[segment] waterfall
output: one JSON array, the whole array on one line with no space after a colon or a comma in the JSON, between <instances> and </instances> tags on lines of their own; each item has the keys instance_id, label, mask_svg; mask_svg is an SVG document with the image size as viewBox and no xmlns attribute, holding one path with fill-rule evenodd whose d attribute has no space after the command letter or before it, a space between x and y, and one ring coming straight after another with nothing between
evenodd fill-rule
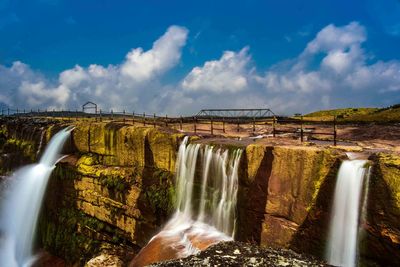
<instances>
[{"instance_id":1,"label":"waterfall","mask_svg":"<svg viewBox=\"0 0 400 267\"><path fill-rule=\"evenodd\" d=\"M366 174L366 170L365 165L367 161L363 160L349 160L343 162L339 170L335 191L329 237L328 242L327 254L326 255L328 263L337 266L342 266L349 267L356 266L357 250L357 241L359 220L360 202L362 197L363 181Z\"/></svg>"},{"instance_id":2,"label":"waterfall","mask_svg":"<svg viewBox=\"0 0 400 267\"><path fill-rule=\"evenodd\" d=\"M236 150L230 155L228 150L216 149L209 145L201 146L198 144L187 144L188 137L185 138L180 146L177 163L177 208L175 217L184 217L193 220L197 213L197 218L196 222L202 222L214 227L219 231L232 238L234 237L235 215L238 185L238 170L241 153L241 150ZM200 203L197 211L194 210L193 201L193 191L197 160L200 151L204 156L200 158L202 162ZM210 188L215 192L207 192Z\"/></svg>"},{"instance_id":3,"label":"waterfall","mask_svg":"<svg viewBox=\"0 0 400 267\"><path fill-rule=\"evenodd\" d=\"M47 131L43 130L43 128L41 128L41 132L42 130L40 140L37 151L36 152L36 156L38 156L41 151L44 137L46 132Z\"/></svg>"},{"instance_id":4,"label":"waterfall","mask_svg":"<svg viewBox=\"0 0 400 267\"><path fill-rule=\"evenodd\" d=\"M179 148L177 163L176 179L177 197L177 208L175 214L167 224L159 235L173 235L179 232L182 238L179 244L186 248L181 251L181 256L185 256L196 253L198 249L194 247L190 240L199 236L217 241L218 240L231 240L234 236L236 217L236 205L238 185L238 170L241 154L241 150L239 149L230 154L228 150L216 149L208 145L202 146L199 144L188 144L188 137L185 137ZM202 166L201 172L200 197L197 210L194 203L196 192L194 192L197 164L200 159ZM203 156L199 157L200 152ZM207 192L211 190L214 192Z\"/></svg>"},{"instance_id":5,"label":"waterfall","mask_svg":"<svg viewBox=\"0 0 400 267\"><path fill-rule=\"evenodd\" d=\"M11 180L12 183L8 192L2 202L2 206L0 224L1 235L0 244L0 266L14 267L29 266L34 262L33 251L35 232L42 201L45 191L47 183L51 173L60 157L59 154L72 129L69 127L62 130L52 138L39 162L39 163L26 166L15 172Z\"/></svg>"},{"instance_id":6,"label":"waterfall","mask_svg":"<svg viewBox=\"0 0 400 267\"><path fill-rule=\"evenodd\" d=\"M188 256L194 254L212 244L222 241L228 241L234 238L236 218L236 207L238 184L238 171L242 150L238 149L231 152L208 145L188 144L188 137L185 137L179 148L176 173L176 212L161 231L151 239L134 260L132 266L142 266L153 262L145 260L155 254L152 249L162 243L162 248L157 247L156 252L161 255L161 250L165 250L165 255L157 259L168 259ZM174 251L172 256L171 251Z\"/></svg>"}]
</instances>

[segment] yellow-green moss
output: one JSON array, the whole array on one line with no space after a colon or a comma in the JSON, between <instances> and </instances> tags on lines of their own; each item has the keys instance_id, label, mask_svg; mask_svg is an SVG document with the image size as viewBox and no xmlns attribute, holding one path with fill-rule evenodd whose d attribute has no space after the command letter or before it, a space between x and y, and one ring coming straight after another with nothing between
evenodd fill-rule
<instances>
[{"instance_id":1,"label":"yellow-green moss","mask_svg":"<svg viewBox=\"0 0 400 267\"><path fill-rule=\"evenodd\" d=\"M14 148L11 149L13 150L15 149L21 151L23 156L29 158L32 162L36 157L35 145L33 142L25 140L11 138L6 140L5 146L9 146Z\"/></svg>"},{"instance_id":2,"label":"yellow-green moss","mask_svg":"<svg viewBox=\"0 0 400 267\"><path fill-rule=\"evenodd\" d=\"M85 165L90 166L99 164L98 155L90 153L86 154L85 154L80 157L77 163L77 165Z\"/></svg>"},{"instance_id":3,"label":"yellow-green moss","mask_svg":"<svg viewBox=\"0 0 400 267\"><path fill-rule=\"evenodd\" d=\"M39 225L39 234L42 247L53 254L62 257L69 264L76 264L81 265L94 255L99 252L104 244L109 244L106 246L118 245L125 242L126 238L123 232L117 228L96 218L74 209L62 207L58 210L56 218L41 217Z\"/></svg>"},{"instance_id":4,"label":"yellow-green moss","mask_svg":"<svg viewBox=\"0 0 400 267\"><path fill-rule=\"evenodd\" d=\"M153 179L155 179L155 183L147 188L142 192L144 192L147 204L152 211L155 215L159 224L163 218L164 219L167 218L172 212L175 208L175 196L176 198L175 188L173 182L173 177L172 173L166 170L158 169L153 172Z\"/></svg>"},{"instance_id":5,"label":"yellow-green moss","mask_svg":"<svg viewBox=\"0 0 400 267\"><path fill-rule=\"evenodd\" d=\"M1 125L0 128L0 135L8 136L6 135L8 135L8 131L6 125Z\"/></svg>"},{"instance_id":6,"label":"yellow-green moss","mask_svg":"<svg viewBox=\"0 0 400 267\"><path fill-rule=\"evenodd\" d=\"M145 137L149 129L140 127L126 126L110 123L78 123L73 133L73 139L76 147L80 152L85 153L90 152L102 155L103 165L121 165L130 166L136 164L144 167Z\"/></svg>"},{"instance_id":7,"label":"yellow-green moss","mask_svg":"<svg viewBox=\"0 0 400 267\"><path fill-rule=\"evenodd\" d=\"M50 125L46 130L46 134L45 135L46 139L46 143L48 143L53 135L54 135L54 125Z\"/></svg>"},{"instance_id":8,"label":"yellow-green moss","mask_svg":"<svg viewBox=\"0 0 400 267\"><path fill-rule=\"evenodd\" d=\"M252 144L246 147L247 167L247 175L250 182L254 180L257 173L260 167L262 161L265 155L265 146L254 144Z\"/></svg>"},{"instance_id":9,"label":"yellow-green moss","mask_svg":"<svg viewBox=\"0 0 400 267\"><path fill-rule=\"evenodd\" d=\"M154 167L171 171L175 171L176 152L178 145L178 141L182 139L184 135L179 133L180 134L174 134L162 132L158 129L150 129L147 135L149 146L150 151L145 151L152 154L152 158L154 162Z\"/></svg>"},{"instance_id":10,"label":"yellow-green moss","mask_svg":"<svg viewBox=\"0 0 400 267\"><path fill-rule=\"evenodd\" d=\"M314 206L319 193L320 188L328 174L332 168L336 158L329 150L312 147L275 147L273 151L274 159L272 167L271 177L269 183L269 193L265 212L279 215L289 219L299 224L303 222L306 217L309 210Z\"/></svg>"},{"instance_id":11,"label":"yellow-green moss","mask_svg":"<svg viewBox=\"0 0 400 267\"><path fill-rule=\"evenodd\" d=\"M382 177L389 188L392 195L393 205L398 209L400 209L400 156L393 154L380 153L376 156L378 156L378 162L382 175Z\"/></svg>"}]
</instances>

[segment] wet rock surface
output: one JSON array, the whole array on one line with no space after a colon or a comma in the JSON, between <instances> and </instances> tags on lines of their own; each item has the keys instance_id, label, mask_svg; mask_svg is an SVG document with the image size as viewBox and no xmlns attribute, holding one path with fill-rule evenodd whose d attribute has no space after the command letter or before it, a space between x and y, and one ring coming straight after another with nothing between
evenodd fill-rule
<instances>
[{"instance_id":1,"label":"wet rock surface","mask_svg":"<svg viewBox=\"0 0 400 267\"><path fill-rule=\"evenodd\" d=\"M149 266L164 266L162 267L171 266L330 266L323 262L316 259L311 256L296 253L290 250L284 249L261 248L261 247L240 242L230 241L232 242L222 242L212 246L198 254L190 256L186 258L154 264Z\"/></svg>"}]
</instances>

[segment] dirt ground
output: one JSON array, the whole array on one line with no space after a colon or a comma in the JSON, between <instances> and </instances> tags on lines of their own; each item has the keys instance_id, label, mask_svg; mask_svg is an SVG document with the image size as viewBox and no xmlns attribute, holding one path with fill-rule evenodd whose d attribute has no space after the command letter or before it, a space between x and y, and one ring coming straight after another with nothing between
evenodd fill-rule
<instances>
[{"instance_id":1,"label":"dirt ground","mask_svg":"<svg viewBox=\"0 0 400 267\"><path fill-rule=\"evenodd\" d=\"M280 124L275 126L276 133L273 137L273 128L271 124L257 125L253 129L253 124L242 124L238 126L234 124L224 124L225 132L221 124L213 124L213 135L211 135L210 124L196 125L196 134L207 138L201 142L211 142L240 145L244 146L254 142L270 145L302 145L300 138L300 126L292 124ZM360 147L365 149L378 150L389 150L400 154L400 124L378 125L380 124L363 124L357 125L353 124L351 125L337 125L337 145L344 147ZM308 145L329 146L333 145L333 125L304 125L303 130L304 134L303 138L304 144ZM195 134L194 128L194 124L184 124L181 131L179 125L172 125L172 128L188 134Z\"/></svg>"},{"instance_id":2,"label":"dirt ground","mask_svg":"<svg viewBox=\"0 0 400 267\"><path fill-rule=\"evenodd\" d=\"M271 122L261 122L244 124L213 122L212 128L209 121L195 124L193 123L168 123L168 125L161 123L153 124L153 121L147 121L145 126L140 120L131 121L131 119L123 120L110 120L102 119L103 122L121 123L127 125L133 125L141 127L159 127L169 132L181 132L190 135L198 135L205 138L198 142L211 142L229 144L241 145L245 146L252 143L259 143L269 145L301 145L332 146L334 127L331 121L324 124L303 124L303 144L300 139L301 127L299 123L284 124L280 123L275 124L275 136L273 136L273 126ZM375 151L385 150L400 154L400 123L382 124L371 123L369 124L340 124L336 126L337 132L337 145L350 150L350 147ZM94 118L86 119L81 119L80 117L78 121L94 121ZM69 120L73 123L77 120Z\"/></svg>"}]
</instances>

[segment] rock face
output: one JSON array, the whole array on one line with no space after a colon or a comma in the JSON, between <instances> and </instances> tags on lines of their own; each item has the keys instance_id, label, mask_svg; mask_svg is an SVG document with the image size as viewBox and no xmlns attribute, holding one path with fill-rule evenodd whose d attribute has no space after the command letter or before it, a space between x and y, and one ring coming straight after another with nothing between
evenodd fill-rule
<instances>
[{"instance_id":1,"label":"rock face","mask_svg":"<svg viewBox=\"0 0 400 267\"><path fill-rule=\"evenodd\" d=\"M303 233L302 246L307 246L308 250L318 255L322 254L323 247L320 243L324 242L323 237L325 221L329 211L330 195L333 195L332 188L339 162L340 155L336 150L311 147L264 147L251 145L246 148L247 172L243 175L242 184L239 190L239 220L238 239L245 241L255 241L262 245L278 247L289 247L296 248L296 240L300 239L300 234ZM321 201L321 189L327 194L325 201ZM311 235L305 234L311 226L315 232L310 231ZM317 232L315 226L319 227Z\"/></svg>"},{"instance_id":2,"label":"rock face","mask_svg":"<svg viewBox=\"0 0 400 267\"><path fill-rule=\"evenodd\" d=\"M88 261L85 265L85 267L123 267L124 265L123 261L118 257L114 255L104 254L102 254Z\"/></svg>"},{"instance_id":3,"label":"rock face","mask_svg":"<svg viewBox=\"0 0 400 267\"><path fill-rule=\"evenodd\" d=\"M75 152L61 162L53 173L45 203L44 211L40 221L40 234L42 245L47 250L72 262L83 262L101 250L114 249L119 248L121 257L126 261L155 234L161 225L166 221L173 209L174 201L174 184L173 177L175 166L175 152L182 136L178 134L165 133L160 129L126 126L117 124L93 123L89 124L77 124L72 136L72 143Z\"/></svg>"},{"instance_id":4,"label":"rock face","mask_svg":"<svg viewBox=\"0 0 400 267\"><path fill-rule=\"evenodd\" d=\"M60 162L52 174L39 223L39 234L40 246L71 264L76 263L82 265L94 256L111 251L127 264L158 230L159 231L174 209L175 184L174 177L177 148L184 135L167 129L126 125L119 123L73 122L76 128L65 148L65 153L70 155ZM343 153L339 150L327 147L297 146L276 146L260 145L256 142L244 148L240 165L236 232L235 239L270 247L292 249L298 252L310 253L323 259L330 216L330 210L337 173ZM370 178L367 217L362 226L360 253L364 264L376 262L389 266L400 265L400 161L398 155L379 153L371 157L372 171ZM18 166L36 160L51 136L66 124L60 122L2 121L0 132L0 170L3 175ZM225 149L232 149L231 144Z\"/></svg>"},{"instance_id":5,"label":"rock face","mask_svg":"<svg viewBox=\"0 0 400 267\"><path fill-rule=\"evenodd\" d=\"M362 226L360 250L363 262L366 266L372 262L377 262L382 265L391 266L400 266L400 172L400 156L394 154L378 153L371 158L375 163L372 167L372 171L370 177L368 200L367 217Z\"/></svg>"},{"instance_id":6,"label":"rock face","mask_svg":"<svg viewBox=\"0 0 400 267\"><path fill-rule=\"evenodd\" d=\"M24 121L11 121L3 119L0 119L0 175L4 175L20 166L31 163L37 159L40 156L42 149L46 144L48 140L47 138L53 128L51 124L43 122L31 123L33 122L27 123Z\"/></svg>"},{"instance_id":7,"label":"rock face","mask_svg":"<svg viewBox=\"0 0 400 267\"><path fill-rule=\"evenodd\" d=\"M311 266L315 267L320 266L328 266L328 265L310 256L301 255L286 249L281 249L261 248L257 246L239 242L222 242L208 248L197 255L195 255L182 259L154 264L149 266L197 266L272 266Z\"/></svg>"}]
</instances>

